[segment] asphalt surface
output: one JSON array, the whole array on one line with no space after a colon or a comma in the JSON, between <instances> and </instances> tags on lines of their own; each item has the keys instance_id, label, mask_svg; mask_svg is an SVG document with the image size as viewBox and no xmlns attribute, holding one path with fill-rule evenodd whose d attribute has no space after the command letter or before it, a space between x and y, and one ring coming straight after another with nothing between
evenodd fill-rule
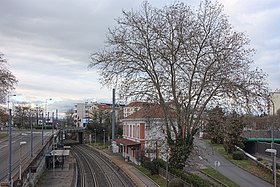
<instances>
[{"instance_id":1,"label":"asphalt surface","mask_svg":"<svg viewBox=\"0 0 280 187\"><path fill-rule=\"evenodd\" d=\"M19 171L20 157L20 142L24 142L26 143L21 146L22 151L21 153L22 163L22 167L29 161L32 159L31 156L31 136L29 131L19 131L13 130L12 133L12 141L11 143L12 147L11 149L12 153L11 158L11 162L12 176L16 175ZM9 156L8 152L9 144L8 137L7 137L0 140L0 161L1 159L0 166L0 182L3 182L7 180L8 176L8 160ZM35 155L37 151L41 148L41 132L34 132L33 135L33 155ZM46 139L50 134L46 132L44 135L44 139Z\"/></svg>"},{"instance_id":2,"label":"asphalt surface","mask_svg":"<svg viewBox=\"0 0 280 187\"><path fill-rule=\"evenodd\" d=\"M216 151L208 144L202 140L196 138L194 142L194 145L198 151L197 152L198 156L197 156L195 161L197 166L202 167L212 167L237 184L242 187L272 187L273 185L257 177L233 164L229 161L226 159Z\"/></svg>"}]
</instances>

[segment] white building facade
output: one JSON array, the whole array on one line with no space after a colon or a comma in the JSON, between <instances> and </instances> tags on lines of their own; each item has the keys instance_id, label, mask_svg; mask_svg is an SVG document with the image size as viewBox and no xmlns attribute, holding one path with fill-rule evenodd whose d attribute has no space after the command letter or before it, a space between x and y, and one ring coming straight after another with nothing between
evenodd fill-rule
<instances>
[{"instance_id":1,"label":"white building facade","mask_svg":"<svg viewBox=\"0 0 280 187\"><path fill-rule=\"evenodd\" d=\"M277 92L271 92L271 99L269 103L270 103L269 108L269 113L270 115L277 114L277 112L280 108L280 93L279 91Z\"/></svg>"},{"instance_id":2,"label":"white building facade","mask_svg":"<svg viewBox=\"0 0 280 187\"><path fill-rule=\"evenodd\" d=\"M159 104L151 107L145 108L145 107L123 119L122 126L123 124L123 138L117 139L116 140L120 147L123 157L127 158L136 164L140 164L141 160L140 160L142 155L151 159L159 158L165 160L166 160L167 156L167 152L168 148L166 138L166 129L162 118L163 114L161 109L159 109Z\"/></svg>"},{"instance_id":3,"label":"white building facade","mask_svg":"<svg viewBox=\"0 0 280 187\"><path fill-rule=\"evenodd\" d=\"M88 108L92 105L91 104L85 103L77 103L76 105L75 103L74 113L73 115L76 127L81 127L86 128L87 124L88 124L89 116L89 112Z\"/></svg>"}]
</instances>

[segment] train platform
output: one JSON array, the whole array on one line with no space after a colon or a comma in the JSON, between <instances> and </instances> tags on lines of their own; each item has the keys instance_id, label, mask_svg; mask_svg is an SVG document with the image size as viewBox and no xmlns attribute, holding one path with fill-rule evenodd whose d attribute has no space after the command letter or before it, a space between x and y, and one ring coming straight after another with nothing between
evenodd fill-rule
<instances>
[{"instance_id":1,"label":"train platform","mask_svg":"<svg viewBox=\"0 0 280 187\"><path fill-rule=\"evenodd\" d=\"M59 168L54 169L48 169L44 176L42 177L41 178L39 182L36 186L45 187L75 187L76 177L76 162L74 158L70 153L69 157L66 158L64 162L64 166ZM135 184L135 187L159 187L159 186L141 172L130 163L125 161L123 157L122 156L118 154L114 154L109 152L105 152L98 150L100 152L108 158L114 163L125 173L126 173Z\"/></svg>"},{"instance_id":2,"label":"train platform","mask_svg":"<svg viewBox=\"0 0 280 187\"><path fill-rule=\"evenodd\" d=\"M124 158L119 155L111 154L110 154L106 156L111 160L127 174L130 178L136 185L138 187L160 187L156 183L146 176L131 164L130 163L125 161Z\"/></svg>"},{"instance_id":3,"label":"train platform","mask_svg":"<svg viewBox=\"0 0 280 187\"><path fill-rule=\"evenodd\" d=\"M45 174L41 177L39 181L36 185L36 186L43 187L74 187L76 182L76 161L74 157L71 154L65 158L63 166L53 169L47 169Z\"/></svg>"}]
</instances>

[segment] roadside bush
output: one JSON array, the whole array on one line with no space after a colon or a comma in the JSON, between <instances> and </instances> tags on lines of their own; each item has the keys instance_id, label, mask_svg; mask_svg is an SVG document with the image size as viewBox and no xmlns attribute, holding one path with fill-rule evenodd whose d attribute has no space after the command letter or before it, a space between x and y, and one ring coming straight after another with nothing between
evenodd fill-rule
<instances>
[{"instance_id":1,"label":"roadside bush","mask_svg":"<svg viewBox=\"0 0 280 187\"><path fill-rule=\"evenodd\" d=\"M263 161L263 158L258 157L257 160L258 161Z\"/></svg>"},{"instance_id":2,"label":"roadside bush","mask_svg":"<svg viewBox=\"0 0 280 187\"><path fill-rule=\"evenodd\" d=\"M169 182L168 187L184 187L184 181L182 179L178 178L175 178L173 179Z\"/></svg>"},{"instance_id":3,"label":"roadside bush","mask_svg":"<svg viewBox=\"0 0 280 187\"><path fill-rule=\"evenodd\" d=\"M276 164L276 169L279 170L280 168L280 166L277 162Z\"/></svg>"},{"instance_id":4,"label":"roadside bush","mask_svg":"<svg viewBox=\"0 0 280 187\"><path fill-rule=\"evenodd\" d=\"M170 168L170 172L183 180L188 183L193 185L195 187L209 187L213 186L213 184L206 180L205 180L198 176L184 171L179 169Z\"/></svg>"},{"instance_id":5,"label":"roadside bush","mask_svg":"<svg viewBox=\"0 0 280 187\"><path fill-rule=\"evenodd\" d=\"M159 165L159 167L164 168L166 168L166 162L161 159L157 159L157 161Z\"/></svg>"},{"instance_id":6,"label":"roadside bush","mask_svg":"<svg viewBox=\"0 0 280 187\"><path fill-rule=\"evenodd\" d=\"M178 178L179 178L189 184L192 184L192 186L197 187L212 187L213 185L212 183L198 176L185 171L180 169L173 168L169 168L169 172L176 176ZM160 159L153 160L158 164L158 167L160 167L164 169L166 168L166 162ZM169 187L171 186L169 185L168 185Z\"/></svg>"},{"instance_id":7,"label":"roadside bush","mask_svg":"<svg viewBox=\"0 0 280 187\"><path fill-rule=\"evenodd\" d=\"M232 155L232 158L235 160L243 160L245 156L243 152L241 151L234 151Z\"/></svg>"},{"instance_id":8,"label":"roadside bush","mask_svg":"<svg viewBox=\"0 0 280 187\"><path fill-rule=\"evenodd\" d=\"M151 174L154 175L156 174L157 176L159 173L159 163L157 159L156 159L152 161L151 170Z\"/></svg>"},{"instance_id":9,"label":"roadside bush","mask_svg":"<svg viewBox=\"0 0 280 187\"><path fill-rule=\"evenodd\" d=\"M149 170L150 170L152 176L153 175L158 174L159 172L159 164L158 160L156 160L150 161L149 158L144 158L143 161L143 166Z\"/></svg>"}]
</instances>

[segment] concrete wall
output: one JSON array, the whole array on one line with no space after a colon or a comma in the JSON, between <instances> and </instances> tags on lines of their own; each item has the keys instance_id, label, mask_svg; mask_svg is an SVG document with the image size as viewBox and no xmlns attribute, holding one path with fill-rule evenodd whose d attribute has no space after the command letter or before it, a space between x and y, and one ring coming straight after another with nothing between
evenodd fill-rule
<instances>
[{"instance_id":1,"label":"concrete wall","mask_svg":"<svg viewBox=\"0 0 280 187\"><path fill-rule=\"evenodd\" d=\"M271 147L271 143L265 142L246 142L244 150L250 154L254 155L254 154L258 153L261 154L265 154L269 156L272 154L266 152L266 151L264 150L272 148ZM274 143L274 149L278 150L277 151L277 157L280 158L280 144L276 143Z\"/></svg>"}]
</instances>

